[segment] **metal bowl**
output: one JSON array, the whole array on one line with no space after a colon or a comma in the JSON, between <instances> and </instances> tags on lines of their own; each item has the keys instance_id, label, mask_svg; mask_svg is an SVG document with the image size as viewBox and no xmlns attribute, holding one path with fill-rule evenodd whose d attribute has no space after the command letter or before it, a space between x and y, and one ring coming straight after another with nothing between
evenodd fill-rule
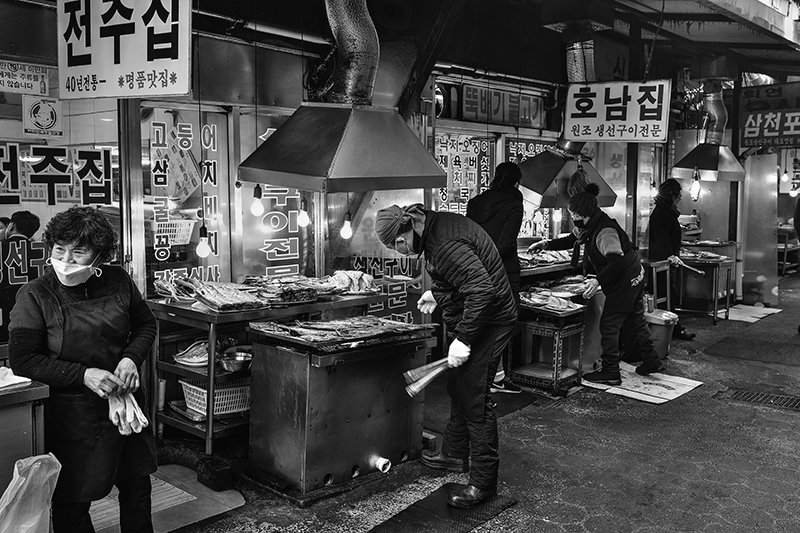
<instances>
[{"instance_id":1,"label":"metal bowl","mask_svg":"<svg viewBox=\"0 0 800 533\"><path fill-rule=\"evenodd\" d=\"M252 353L238 352L226 352L225 356L220 359L221 366L226 370L232 372L236 372L249 369L252 361Z\"/></svg>"}]
</instances>

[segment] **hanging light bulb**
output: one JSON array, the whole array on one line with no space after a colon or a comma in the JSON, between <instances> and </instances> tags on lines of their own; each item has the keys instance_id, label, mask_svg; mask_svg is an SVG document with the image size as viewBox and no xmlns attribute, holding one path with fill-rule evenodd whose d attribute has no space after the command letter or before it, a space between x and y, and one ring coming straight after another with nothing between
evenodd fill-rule
<instances>
[{"instance_id":1,"label":"hanging light bulb","mask_svg":"<svg viewBox=\"0 0 800 533\"><path fill-rule=\"evenodd\" d=\"M658 187L656 184L656 183L655 179L652 179L651 182L651 194L652 196L656 196L658 193Z\"/></svg>"},{"instance_id":2,"label":"hanging light bulb","mask_svg":"<svg viewBox=\"0 0 800 533\"><path fill-rule=\"evenodd\" d=\"M257 217L262 215L264 212L264 207L261 201L262 195L262 190L259 184L256 184L253 193L253 202L250 210L252 215Z\"/></svg>"},{"instance_id":3,"label":"hanging light bulb","mask_svg":"<svg viewBox=\"0 0 800 533\"><path fill-rule=\"evenodd\" d=\"M553 221L556 223L560 223L562 220L562 214L561 209L555 208L553 211Z\"/></svg>"},{"instance_id":4,"label":"hanging light bulb","mask_svg":"<svg viewBox=\"0 0 800 533\"><path fill-rule=\"evenodd\" d=\"M784 182L784 183L789 181L789 177L788 172L785 168L784 171L781 177L781 181Z\"/></svg>"},{"instance_id":5,"label":"hanging light bulb","mask_svg":"<svg viewBox=\"0 0 800 533\"><path fill-rule=\"evenodd\" d=\"M342 227L340 231L340 236L344 239L350 239L353 234L351 224L351 219L352 219L350 211L347 211L344 218L344 222Z\"/></svg>"},{"instance_id":6,"label":"hanging light bulb","mask_svg":"<svg viewBox=\"0 0 800 533\"><path fill-rule=\"evenodd\" d=\"M208 232L204 223L199 230L199 242L196 248L196 253L199 257L204 258L208 257L212 251L210 246L208 242Z\"/></svg>"},{"instance_id":7,"label":"hanging light bulb","mask_svg":"<svg viewBox=\"0 0 800 533\"><path fill-rule=\"evenodd\" d=\"M690 195L693 201L698 201L700 193L701 187L698 169L695 167L693 179L690 189Z\"/></svg>"},{"instance_id":8,"label":"hanging light bulb","mask_svg":"<svg viewBox=\"0 0 800 533\"><path fill-rule=\"evenodd\" d=\"M297 222L300 227L307 227L310 223L310 221L307 210L308 208L306 197L302 197L300 204L300 210L298 216Z\"/></svg>"},{"instance_id":9,"label":"hanging light bulb","mask_svg":"<svg viewBox=\"0 0 800 533\"><path fill-rule=\"evenodd\" d=\"M794 198L798 196L798 185L797 183L793 183L790 191L789 194L790 197Z\"/></svg>"}]
</instances>

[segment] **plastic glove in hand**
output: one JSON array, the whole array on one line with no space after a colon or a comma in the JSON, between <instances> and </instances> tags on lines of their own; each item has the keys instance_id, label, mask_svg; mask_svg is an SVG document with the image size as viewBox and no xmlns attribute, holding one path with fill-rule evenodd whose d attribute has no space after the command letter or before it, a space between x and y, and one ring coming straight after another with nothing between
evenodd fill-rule
<instances>
[{"instance_id":1,"label":"plastic glove in hand","mask_svg":"<svg viewBox=\"0 0 800 533\"><path fill-rule=\"evenodd\" d=\"M677 266L681 264L681 261L679 257L675 255L672 255L667 258L671 265Z\"/></svg>"},{"instance_id":2,"label":"plastic glove in hand","mask_svg":"<svg viewBox=\"0 0 800 533\"><path fill-rule=\"evenodd\" d=\"M437 304L430 290L424 292L417 302L418 310L424 314L429 314L433 312L436 308Z\"/></svg>"},{"instance_id":3,"label":"plastic glove in hand","mask_svg":"<svg viewBox=\"0 0 800 533\"><path fill-rule=\"evenodd\" d=\"M447 362L448 366L452 368L460 366L464 364L470 356L471 348L456 338L449 346Z\"/></svg>"},{"instance_id":4,"label":"plastic glove in hand","mask_svg":"<svg viewBox=\"0 0 800 533\"><path fill-rule=\"evenodd\" d=\"M540 250L542 250L546 249L547 245L547 241L546 240L542 240L532 244L528 247L527 251L530 255Z\"/></svg>"}]
</instances>

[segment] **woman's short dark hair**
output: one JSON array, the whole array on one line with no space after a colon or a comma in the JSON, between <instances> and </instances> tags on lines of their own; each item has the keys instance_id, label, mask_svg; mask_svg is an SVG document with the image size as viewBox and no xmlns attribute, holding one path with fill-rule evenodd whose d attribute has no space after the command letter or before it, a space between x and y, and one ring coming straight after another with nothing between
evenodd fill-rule
<instances>
[{"instance_id":1,"label":"woman's short dark hair","mask_svg":"<svg viewBox=\"0 0 800 533\"><path fill-rule=\"evenodd\" d=\"M503 162L498 165L495 170L495 174L492 182L492 186L507 187L513 187L521 180L521 169L517 164L510 162Z\"/></svg>"},{"instance_id":2,"label":"woman's short dark hair","mask_svg":"<svg viewBox=\"0 0 800 533\"><path fill-rule=\"evenodd\" d=\"M585 191L577 193L571 197L568 204L568 208L571 212L576 213L581 216L590 217L594 214L598 207L597 195L599 194L599 186L595 183L588 183L585 187Z\"/></svg>"},{"instance_id":3,"label":"woman's short dark hair","mask_svg":"<svg viewBox=\"0 0 800 533\"><path fill-rule=\"evenodd\" d=\"M43 239L50 250L57 244L73 244L90 248L98 253L101 262L107 262L115 257L117 249L117 235L114 228L104 215L97 208L74 206L55 215L48 223L43 234Z\"/></svg>"}]
</instances>

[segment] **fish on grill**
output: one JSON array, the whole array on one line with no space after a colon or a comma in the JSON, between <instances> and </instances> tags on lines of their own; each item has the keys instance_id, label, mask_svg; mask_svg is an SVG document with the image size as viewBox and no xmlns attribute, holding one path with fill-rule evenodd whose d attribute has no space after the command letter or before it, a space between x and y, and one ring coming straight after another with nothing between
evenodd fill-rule
<instances>
[{"instance_id":1,"label":"fish on grill","mask_svg":"<svg viewBox=\"0 0 800 533\"><path fill-rule=\"evenodd\" d=\"M257 309L268 307L269 303L247 292L232 288L222 283L206 282L186 277L175 278L175 282L188 290L192 290L194 295L197 300L214 310L224 312Z\"/></svg>"}]
</instances>

